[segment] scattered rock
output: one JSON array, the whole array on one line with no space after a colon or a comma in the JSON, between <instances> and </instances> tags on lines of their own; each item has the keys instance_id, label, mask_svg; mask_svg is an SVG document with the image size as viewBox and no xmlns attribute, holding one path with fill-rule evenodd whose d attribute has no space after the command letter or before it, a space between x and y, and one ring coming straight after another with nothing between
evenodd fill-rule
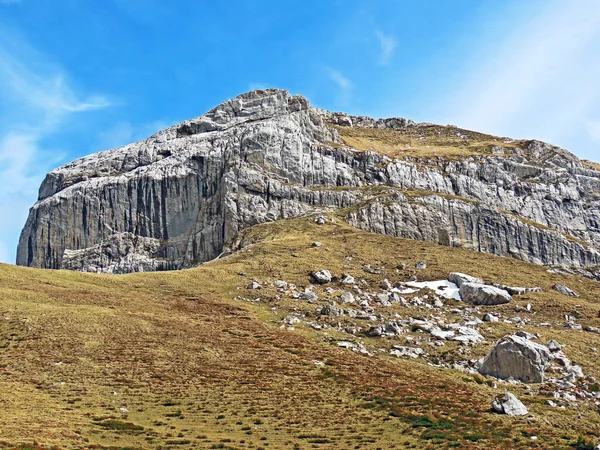
<instances>
[{"instance_id":1,"label":"scattered rock","mask_svg":"<svg viewBox=\"0 0 600 450\"><path fill-rule=\"evenodd\" d=\"M386 290L391 290L392 288L392 286L388 279L384 279L380 285L381 289Z\"/></svg>"},{"instance_id":2,"label":"scattered rock","mask_svg":"<svg viewBox=\"0 0 600 450\"><path fill-rule=\"evenodd\" d=\"M282 324L286 326L292 326L301 322L301 321L298 317L291 315L289 315L282 320Z\"/></svg>"},{"instance_id":3,"label":"scattered rock","mask_svg":"<svg viewBox=\"0 0 600 450\"><path fill-rule=\"evenodd\" d=\"M483 317L482 319L484 322L488 322L492 323L499 322L499 318L496 316L490 313L486 313Z\"/></svg>"},{"instance_id":4,"label":"scattered rock","mask_svg":"<svg viewBox=\"0 0 600 450\"><path fill-rule=\"evenodd\" d=\"M573 365L568 368L568 374L572 375L575 378L582 378L585 376L581 367L577 365Z\"/></svg>"},{"instance_id":5,"label":"scattered rock","mask_svg":"<svg viewBox=\"0 0 600 450\"><path fill-rule=\"evenodd\" d=\"M314 248L321 247L323 243L316 241L311 244L311 246Z\"/></svg>"},{"instance_id":6,"label":"scattered rock","mask_svg":"<svg viewBox=\"0 0 600 450\"><path fill-rule=\"evenodd\" d=\"M455 284L460 288L464 282L479 284L485 284L483 280L469 275L457 272L449 273L448 280Z\"/></svg>"},{"instance_id":7,"label":"scattered rock","mask_svg":"<svg viewBox=\"0 0 600 450\"><path fill-rule=\"evenodd\" d=\"M501 414L506 414L512 416L522 416L528 414L528 410L525 406L514 394L508 392L503 395L496 398L492 401L492 409L497 412Z\"/></svg>"},{"instance_id":8,"label":"scattered rock","mask_svg":"<svg viewBox=\"0 0 600 450\"><path fill-rule=\"evenodd\" d=\"M535 335L522 330L520 330L516 332L515 335L529 340L533 340L537 339L538 336Z\"/></svg>"},{"instance_id":9,"label":"scattered rock","mask_svg":"<svg viewBox=\"0 0 600 450\"><path fill-rule=\"evenodd\" d=\"M492 285L494 286L507 291L509 294L514 295L522 295L526 293L530 293L541 292L541 288L537 287L522 287L508 286L500 284L496 284Z\"/></svg>"},{"instance_id":10,"label":"scattered rock","mask_svg":"<svg viewBox=\"0 0 600 450\"><path fill-rule=\"evenodd\" d=\"M334 303L332 304L326 305L322 307L320 311L321 315L334 316L342 316L344 312L342 308L336 307L338 306Z\"/></svg>"},{"instance_id":11,"label":"scattered rock","mask_svg":"<svg viewBox=\"0 0 600 450\"><path fill-rule=\"evenodd\" d=\"M320 215L315 219L315 223L319 225L324 225L326 222L326 217L324 215Z\"/></svg>"},{"instance_id":12,"label":"scattered rock","mask_svg":"<svg viewBox=\"0 0 600 450\"><path fill-rule=\"evenodd\" d=\"M355 346L352 342L346 341L339 341L338 343L337 341L337 346L341 348L351 349L355 347Z\"/></svg>"},{"instance_id":13,"label":"scattered rock","mask_svg":"<svg viewBox=\"0 0 600 450\"><path fill-rule=\"evenodd\" d=\"M305 300L311 302L317 301L319 297L313 292L309 290L306 290L306 291L299 294L298 297L301 300Z\"/></svg>"},{"instance_id":14,"label":"scattered rock","mask_svg":"<svg viewBox=\"0 0 600 450\"><path fill-rule=\"evenodd\" d=\"M288 283L286 281L280 280L276 280L273 284L276 288L280 289L284 289L288 287Z\"/></svg>"},{"instance_id":15,"label":"scattered rock","mask_svg":"<svg viewBox=\"0 0 600 450\"><path fill-rule=\"evenodd\" d=\"M423 261L422 261L415 263L415 268L421 270L423 270L427 268L427 263Z\"/></svg>"},{"instance_id":16,"label":"scattered rock","mask_svg":"<svg viewBox=\"0 0 600 450\"><path fill-rule=\"evenodd\" d=\"M343 303L348 304L355 303L355 299L352 293L347 291L344 291L340 297L340 301Z\"/></svg>"},{"instance_id":17,"label":"scattered rock","mask_svg":"<svg viewBox=\"0 0 600 450\"><path fill-rule=\"evenodd\" d=\"M328 270L319 270L321 271L311 272L312 279L313 278L317 283L322 284L326 284L331 282L332 280L332 275L330 271Z\"/></svg>"},{"instance_id":18,"label":"scattered rock","mask_svg":"<svg viewBox=\"0 0 600 450\"><path fill-rule=\"evenodd\" d=\"M343 274L343 277L341 281L341 284L356 284L355 280L353 276L349 274Z\"/></svg>"},{"instance_id":19,"label":"scattered rock","mask_svg":"<svg viewBox=\"0 0 600 450\"><path fill-rule=\"evenodd\" d=\"M573 297L577 297L579 296L577 293L566 286L562 284L557 284L553 286L555 290L564 295Z\"/></svg>"},{"instance_id":20,"label":"scattered rock","mask_svg":"<svg viewBox=\"0 0 600 450\"><path fill-rule=\"evenodd\" d=\"M363 265L363 270L368 273L373 274L379 274L381 271L377 269L372 268L370 264L367 264Z\"/></svg>"},{"instance_id":21,"label":"scattered rock","mask_svg":"<svg viewBox=\"0 0 600 450\"><path fill-rule=\"evenodd\" d=\"M476 305L497 305L511 302L512 298L510 294L506 291L493 286L467 282L463 282L459 291L461 299L466 302Z\"/></svg>"},{"instance_id":22,"label":"scattered rock","mask_svg":"<svg viewBox=\"0 0 600 450\"><path fill-rule=\"evenodd\" d=\"M485 339L478 331L474 329L469 327L461 326L456 330L458 335L451 338L451 340L460 342L464 344L474 344L485 341Z\"/></svg>"},{"instance_id":23,"label":"scattered rock","mask_svg":"<svg viewBox=\"0 0 600 450\"><path fill-rule=\"evenodd\" d=\"M546 346L552 353L557 352L558 352L563 349L562 348L563 346L556 341L554 340L549 340L546 344Z\"/></svg>"},{"instance_id":24,"label":"scattered rock","mask_svg":"<svg viewBox=\"0 0 600 450\"><path fill-rule=\"evenodd\" d=\"M409 347L396 345L390 352L391 355L398 357L407 357L413 359L419 358L420 356L424 355L424 350L418 347Z\"/></svg>"},{"instance_id":25,"label":"scattered rock","mask_svg":"<svg viewBox=\"0 0 600 450\"><path fill-rule=\"evenodd\" d=\"M262 285L256 281L254 281L248 285L247 288L253 290L262 289Z\"/></svg>"},{"instance_id":26,"label":"scattered rock","mask_svg":"<svg viewBox=\"0 0 600 450\"><path fill-rule=\"evenodd\" d=\"M544 373L551 358L550 352L547 347L530 341L524 338L514 335L508 335L499 340L491 351L484 359L479 369L480 374L487 375L506 380L511 378L517 380L527 383L542 383L544 380Z\"/></svg>"}]
</instances>

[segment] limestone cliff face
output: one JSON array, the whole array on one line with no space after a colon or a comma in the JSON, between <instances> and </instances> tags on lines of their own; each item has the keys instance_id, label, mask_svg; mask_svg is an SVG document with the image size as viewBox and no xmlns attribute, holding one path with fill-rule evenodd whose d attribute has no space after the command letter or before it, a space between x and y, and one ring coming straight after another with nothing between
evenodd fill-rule
<instances>
[{"instance_id":1,"label":"limestone cliff face","mask_svg":"<svg viewBox=\"0 0 600 450\"><path fill-rule=\"evenodd\" d=\"M41 186L38 201L31 209L19 243L17 264L29 266L118 273L186 268L219 256L233 243L240 230L256 224L326 210L336 210L352 224L365 230L505 255L540 264L585 268L600 265L600 173L565 151L533 140L507 155L472 156L451 160L436 158L394 159L379 153L358 151L344 144L337 131L340 126L398 130L419 125L404 119L376 120L313 109L304 98L279 90L253 91L226 102L201 117L178 124L135 144L81 158L49 173Z\"/></svg>"}]
</instances>

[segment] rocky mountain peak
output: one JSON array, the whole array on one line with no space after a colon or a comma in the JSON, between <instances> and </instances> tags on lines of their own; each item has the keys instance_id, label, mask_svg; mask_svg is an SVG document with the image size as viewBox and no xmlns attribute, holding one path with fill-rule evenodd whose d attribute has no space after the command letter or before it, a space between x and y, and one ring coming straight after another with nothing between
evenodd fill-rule
<instances>
[{"instance_id":1,"label":"rocky mountain peak","mask_svg":"<svg viewBox=\"0 0 600 450\"><path fill-rule=\"evenodd\" d=\"M416 123L404 118L377 119L330 112L311 107L306 99L277 88L250 92L228 100L201 116L163 130L143 141L81 158L49 172L41 187L38 202L32 207L19 243L17 263L28 266L107 272L122 272L177 269L207 261L236 248L238 232L255 224L330 211L362 230L508 256L531 262L580 270L600 265L600 173L565 150L537 141L515 141L451 127Z\"/></svg>"},{"instance_id":2,"label":"rocky mountain peak","mask_svg":"<svg viewBox=\"0 0 600 450\"><path fill-rule=\"evenodd\" d=\"M203 133L224 130L244 123L272 118L309 109L309 102L303 97L299 95L291 95L287 90L273 89L257 90L246 93L224 102L207 113L195 119L186 121L175 126L175 134L177 138Z\"/></svg>"}]
</instances>

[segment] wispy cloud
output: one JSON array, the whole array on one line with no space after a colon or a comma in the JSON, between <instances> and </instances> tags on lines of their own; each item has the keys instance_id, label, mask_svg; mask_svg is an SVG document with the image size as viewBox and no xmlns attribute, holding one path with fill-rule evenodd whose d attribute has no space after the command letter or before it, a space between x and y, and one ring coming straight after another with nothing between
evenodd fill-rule
<instances>
[{"instance_id":1,"label":"wispy cloud","mask_svg":"<svg viewBox=\"0 0 600 450\"><path fill-rule=\"evenodd\" d=\"M121 121L100 133L97 146L90 150L94 151L112 149L145 139L157 132L170 126L173 122L166 120L159 120L139 125L135 125L127 121Z\"/></svg>"},{"instance_id":2,"label":"wispy cloud","mask_svg":"<svg viewBox=\"0 0 600 450\"><path fill-rule=\"evenodd\" d=\"M387 65L390 61L396 48L397 44L395 38L391 36L385 34L379 30L375 30L375 34L378 40L380 48L380 52L379 63L382 65Z\"/></svg>"},{"instance_id":3,"label":"wispy cloud","mask_svg":"<svg viewBox=\"0 0 600 450\"><path fill-rule=\"evenodd\" d=\"M555 0L545 3L545 10L532 21L515 21L515 25L503 42L486 42L480 54L465 63L466 76L462 88L456 90L457 94L449 98L445 120L458 125L504 135L541 138L555 143L574 142L586 146L581 137L586 135L586 127L590 137L598 136L598 128L592 118L600 117L600 2L593 0L576 0L568 2Z\"/></svg>"},{"instance_id":4,"label":"wispy cloud","mask_svg":"<svg viewBox=\"0 0 600 450\"><path fill-rule=\"evenodd\" d=\"M346 105L350 102L352 95L353 83L343 73L338 70L334 69L330 67L325 67L326 71L329 78L338 88L338 93L337 100L340 105Z\"/></svg>"},{"instance_id":5,"label":"wispy cloud","mask_svg":"<svg viewBox=\"0 0 600 450\"><path fill-rule=\"evenodd\" d=\"M63 150L48 147L47 140L68 123L75 114L107 107L111 102L101 96L80 97L69 83L66 73L56 64L48 62L45 57L14 36L9 36L4 31L0 36L0 94L3 100L0 104L0 256L2 261L14 262L14 252L20 230L24 223L28 208L36 200L38 187L46 172L64 156Z\"/></svg>"},{"instance_id":6,"label":"wispy cloud","mask_svg":"<svg viewBox=\"0 0 600 450\"><path fill-rule=\"evenodd\" d=\"M350 80L346 77L339 71L331 68L329 68L328 71L330 79L342 90L348 90L352 88L352 84Z\"/></svg>"}]
</instances>

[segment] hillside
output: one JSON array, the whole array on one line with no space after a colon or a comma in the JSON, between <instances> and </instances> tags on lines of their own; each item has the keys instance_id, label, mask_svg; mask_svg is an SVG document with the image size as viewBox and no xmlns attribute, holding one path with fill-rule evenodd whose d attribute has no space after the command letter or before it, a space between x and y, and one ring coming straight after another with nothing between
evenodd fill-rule
<instances>
[{"instance_id":1,"label":"hillside","mask_svg":"<svg viewBox=\"0 0 600 450\"><path fill-rule=\"evenodd\" d=\"M584 448L584 441L595 442L598 437L598 414L592 394L600 389L594 380L600 379L599 336L600 284L587 278L548 272L546 267L492 255L361 231L330 214L321 226L311 217L257 225L244 231L235 244L238 252L190 270L122 275L43 270L0 265L0 332L2 358L0 433L3 448L172 448L289 449L495 448ZM571 388L558 386L551 378L560 377L558 369L550 369L550 378L542 384L511 383L475 375L469 363L487 354L497 339L519 330L540 334L539 343L553 339L564 345L564 354L586 374ZM441 297L429 290L403 294L404 301L384 304L374 300L398 282L446 279L453 270L481 277L487 282L516 286L539 286L542 291L515 295L511 303L493 306L475 306ZM431 338L413 319L455 322L479 318L490 312L501 319L476 326L486 340L471 345ZM493 398L508 389L527 405L531 414L518 418L493 413L489 406ZM365 331L392 318L414 321L401 334L367 338ZM341 304L340 295L348 291L371 300L367 319L350 312L361 307ZM425 354L413 359L391 355L394 344L425 349ZM326 285L311 284L310 271L329 269L335 278ZM322 308L335 302L344 309L341 316L324 314ZM578 292L579 297L568 297L552 288L560 283ZM356 278L356 288L341 283L342 273ZM315 296L293 298L310 286ZM414 268L418 262L426 262L426 269ZM262 289L248 289L255 280Z\"/></svg>"}]
</instances>

